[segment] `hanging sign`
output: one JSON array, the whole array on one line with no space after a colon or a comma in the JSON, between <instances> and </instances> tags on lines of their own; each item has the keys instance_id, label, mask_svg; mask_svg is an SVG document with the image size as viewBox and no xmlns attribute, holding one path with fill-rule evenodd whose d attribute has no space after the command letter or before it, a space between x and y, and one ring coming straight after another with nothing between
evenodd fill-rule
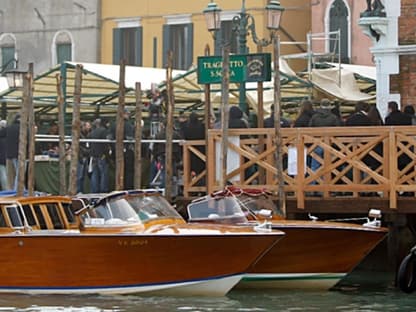
<instances>
[{"instance_id":1,"label":"hanging sign","mask_svg":"<svg viewBox=\"0 0 416 312\"><path fill-rule=\"evenodd\" d=\"M271 53L255 53L257 54L235 55L230 55L229 67L230 73L230 82L234 83L271 81ZM206 84L221 83L222 79L222 70L223 64L222 57L218 56L206 56L202 57L198 57L198 66L197 71L199 84Z\"/></svg>"}]
</instances>

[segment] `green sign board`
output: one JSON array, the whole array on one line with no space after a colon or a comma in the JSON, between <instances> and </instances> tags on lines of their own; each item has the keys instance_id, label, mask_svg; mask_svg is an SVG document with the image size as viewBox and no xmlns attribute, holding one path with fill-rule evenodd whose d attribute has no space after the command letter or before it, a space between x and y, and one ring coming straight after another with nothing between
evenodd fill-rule
<instances>
[{"instance_id":1,"label":"green sign board","mask_svg":"<svg viewBox=\"0 0 416 312\"><path fill-rule=\"evenodd\" d=\"M230 73L230 82L236 83L270 81L271 79L271 57L270 53L256 53L258 54L236 55L230 55L229 67ZM221 83L222 79L222 70L223 64L222 57L218 56L209 56L205 57L198 57L198 66L197 71L199 84L208 84Z\"/></svg>"}]
</instances>

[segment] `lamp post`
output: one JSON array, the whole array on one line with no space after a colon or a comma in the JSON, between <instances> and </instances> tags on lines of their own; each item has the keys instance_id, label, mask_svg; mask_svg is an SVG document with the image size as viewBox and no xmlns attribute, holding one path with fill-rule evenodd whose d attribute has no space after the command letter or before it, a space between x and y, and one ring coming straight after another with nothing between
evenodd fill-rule
<instances>
[{"instance_id":1,"label":"lamp post","mask_svg":"<svg viewBox=\"0 0 416 312\"><path fill-rule=\"evenodd\" d=\"M242 5L240 13L232 18L233 27L233 32L238 35L239 49L239 54L248 54L247 37L250 33L254 43L259 46L265 47L272 43L275 32L279 29L281 16L284 10L279 1L277 0L270 0L265 9L267 13L267 27L270 32L270 39L259 39L256 32L254 17L246 11L245 0L242 0ZM203 12L205 16L208 31L209 31L213 34L214 40L216 37L216 32L221 29L221 10L217 4L211 0L207 7ZM248 108L246 100L246 92L245 83L241 83L239 89L239 106L244 113L248 114Z\"/></svg>"}]
</instances>

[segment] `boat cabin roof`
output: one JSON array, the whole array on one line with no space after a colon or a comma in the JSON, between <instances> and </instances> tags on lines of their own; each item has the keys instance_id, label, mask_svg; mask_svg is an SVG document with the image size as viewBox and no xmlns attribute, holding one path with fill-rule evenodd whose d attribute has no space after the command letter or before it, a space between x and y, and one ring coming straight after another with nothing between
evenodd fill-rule
<instances>
[{"instance_id":1,"label":"boat cabin roof","mask_svg":"<svg viewBox=\"0 0 416 312\"><path fill-rule=\"evenodd\" d=\"M78 229L78 222L72 209L72 202L70 197L62 196L28 196L26 197L4 197L0 198L0 232L21 231L48 230L59 230Z\"/></svg>"}]
</instances>

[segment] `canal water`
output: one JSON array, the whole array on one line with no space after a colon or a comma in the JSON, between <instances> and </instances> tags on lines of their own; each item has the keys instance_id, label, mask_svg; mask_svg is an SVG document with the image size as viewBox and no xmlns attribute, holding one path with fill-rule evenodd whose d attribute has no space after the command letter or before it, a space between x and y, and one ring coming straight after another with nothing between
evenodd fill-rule
<instances>
[{"instance_id":1,"label":"canal water","mask_svg":"<svg viewBox=\"0 0 416 312\"><path fill-rule=\"evenodd\" d=\"M151 297L134 295L122 296L37 296L15 295L0 295L0 312L7 311L63 311L67 312L78 311L97 311L166 312L176 311L181 312L196 312L239 311L243 312L280 311L380 311L416 311L416 293L408 295L402 292L394 287L394 273L375 272L356 270L333 290L329 291L288 291L266 290L233 290L225 297L216 298L194 297Z\"/></svg>"}]
</instances>

